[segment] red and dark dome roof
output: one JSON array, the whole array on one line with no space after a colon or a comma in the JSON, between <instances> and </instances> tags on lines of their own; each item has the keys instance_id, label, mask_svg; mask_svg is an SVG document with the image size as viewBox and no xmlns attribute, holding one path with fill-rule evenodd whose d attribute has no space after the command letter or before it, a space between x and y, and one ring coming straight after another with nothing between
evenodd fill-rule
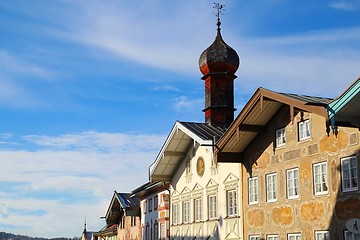
<instances>
[{"instance_id":1,"label":"red and dark dome roof","mask_svg":"<svg viewBox=\"0 0 360 240\"><path fill-rule=\"evenodd\" d=\"M208 74L215 73L226 72L232 74L234 74L238 68L240 63L239 57L235 50L226 44L222 38L220 31L220 21L218 23L217 35L214 42L205 50L204 50L199 59L199 64L200 70L204 76Z\"/></svg>"}]
</instances>

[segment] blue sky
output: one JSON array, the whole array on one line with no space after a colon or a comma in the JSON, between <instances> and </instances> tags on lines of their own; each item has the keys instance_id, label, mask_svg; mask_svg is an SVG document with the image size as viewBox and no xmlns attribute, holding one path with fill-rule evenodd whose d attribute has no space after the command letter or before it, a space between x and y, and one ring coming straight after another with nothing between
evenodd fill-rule
<instances>
[{"instance_id":1,"label":"blue sky","mask_svg":"<svg viewBox=\"0 0 360 240\"><path fill-rule=\"evenodd\" d=\"M85 217L90 230L99 230L105 222L100 218L105 214L114 190L121 192L131 191L148 180L148 166L152 163L176 120L203 122L204 88L198 65L199 55L213 42L216 32L216 21L212 1L198 0L168 1L160 0L134 1L110 0L13 0L0 2L0 231L48 237L73 237L81 234ZM235 107L240 110L258 86L276 91L329 97L338 97L360 74L360 1L334 0L313 1L275 0L224 0L225 11L221 18L223 39L240 54L241 64L235 83Z\"/></svg>"}]
</instances>

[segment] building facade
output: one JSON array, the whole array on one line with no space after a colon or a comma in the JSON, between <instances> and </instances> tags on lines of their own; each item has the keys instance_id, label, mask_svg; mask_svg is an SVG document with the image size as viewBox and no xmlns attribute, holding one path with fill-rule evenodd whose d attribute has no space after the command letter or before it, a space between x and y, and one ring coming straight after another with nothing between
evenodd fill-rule
<instances>
[{"instance_id":1,"label":"building facade","mask_svg":"<svg viewBox=\"0 0 360 240\"><path fill-rule=\"evenodd\" d=\"M155 181L170 182L170 239L242 239L242 212L241 195L242 191L241 180L241 169L238 163L222 165L214 162L213 148L214 144L213 137L219 137L224 133L220 129L204 123L191 123L177 122L171 132L157 159L151 168L151 179Z\"/></svg>"},{"instance_id":2,"label":"building facade","mask_svg":"<svg viewBox=\"0 0 360 240\"><path fill-rule=\"evenodd\" d=\"M229 129L218 142L217 161L222 162L232 162L236 161L242 164L243 175L241 180L242 184L244 204L244 238L251 240L265 239L269 240L286 239L314 239L318 240L329 239L360 239L360 229L357 225L360 220L360 208L359 175L360 153L359 134L360 106L359 79L351 86L357 86L355 93L339 112L342 116L335 116L332 125L330 119L331 105L337 101L341 101L341 96L335 100L290 94L276 93L263 89L259 89L250 100ZM337 117L343 121L336 122Z\"/></svg>"},{"instance_id":3,"label":"building facade","mask_svg":"<svg viewBox=\"0 0 360 240\"><path fill-rule=\"evenodd\" d=\"M140 202L141 210L141 222L142 240L168 240L170 235L169 228L169 195L170 193L169 184L165 184L161 182L149 182L132 191L131 196L135 196L139 198Z\"/></svg>"},{"instance_id":4,"label":"building facade","mask_svg":"<svg viewBox=\"0 0 360 240\"><path fill-rule=\"evenodd\" d=\"M105 216L106 224L100 231L95 234L98 239L109 240L137 240L142 239L141 229L140 210L139 199L135 196L131 197L129 193L119 193L115 191Z\"/></svg>"}]
</instances>

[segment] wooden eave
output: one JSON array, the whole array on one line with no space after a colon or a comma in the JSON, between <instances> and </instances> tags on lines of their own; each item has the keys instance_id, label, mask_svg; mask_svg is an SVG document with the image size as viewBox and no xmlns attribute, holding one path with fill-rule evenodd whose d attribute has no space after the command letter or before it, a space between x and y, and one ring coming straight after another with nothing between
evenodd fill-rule
<instances>
[{"instance_id":1,"label":"wooden eave","mask_svg":"<svg viewBox=\"0 0 360 240\"><path fill-rule=\"evenodd\" d=\"M184 125L180 122L176 122L165 142L156 159L154 163L150 167L150 182L165 182L167 183L171 181L173 176L181 164L189 150L193 147L196 143L200 145L208 145L212 144L212 140L207 140L202 138L195 132L191 130Z\"/></svg>"},{"instance_id":2,"label":"wooden eave","mask_svg":"<svg viewBox=\"0 0 360 240\"><path fill-rule=\"evenodd\" d=\"M242 162L243 153L253 140L260 134L266 131L267 125L271 119L275 116L282 107L287 106L289 107L289 118L293 123L295 114L299 111L310 112L321 116L328 120L328 114L324 103L304 101L289 96L285 94L278 93L262 88L258 88L254 94L231 125L224 135L220 138L216 144L215 155L218 162Z\"/></svg>"}]
</instances>

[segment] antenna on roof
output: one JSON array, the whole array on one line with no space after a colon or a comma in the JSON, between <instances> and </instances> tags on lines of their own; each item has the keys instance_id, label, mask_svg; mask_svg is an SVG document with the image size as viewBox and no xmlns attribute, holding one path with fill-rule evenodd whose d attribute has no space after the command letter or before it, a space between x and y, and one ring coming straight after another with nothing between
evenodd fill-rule
<instances>
[{"instance_id":1,"label":"antenna on roof","mask_svg":"<svg viewBox=\"0 0 360 240\"><path fill-rule=\"evenodd\" d=\"M220 30L220 24L221 26L220 18L220 14L221 16L224 10L225 12L224 6L225 8L225 5L218 3L214 3L214 7L212 8L217 9L217 12L215 14L217 18L217 26L218 26L217 30Z\"/></svg>"}]
</instances>

